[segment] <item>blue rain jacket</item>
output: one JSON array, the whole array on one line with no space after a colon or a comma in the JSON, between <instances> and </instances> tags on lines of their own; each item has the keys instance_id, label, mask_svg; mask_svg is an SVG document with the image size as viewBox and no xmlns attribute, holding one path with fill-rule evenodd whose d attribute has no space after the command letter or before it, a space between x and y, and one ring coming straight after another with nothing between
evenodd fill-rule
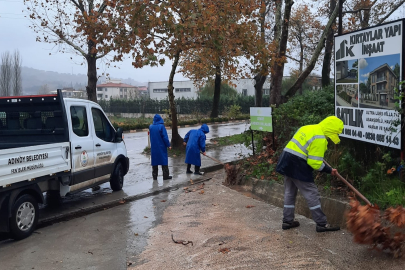
<instances>
[{"instance_id":1,"label":"blue rain jacket","mask_svg":"<svg viewBox=\"0 0 405 270\"><path fill-rule=\"evenodd\" d=\"M167 148L170 147L170 144L166 129L164 125L164 121L160 115L156 114L153 120L153 124L149 128L150 133L151 153L151 166L164 165L168 165L168 157Z\"/></svg>"},{"instance_id":2,"label":"blue rain jacket","mask_svg":"<svg viewBox=\"0 0 405 270\"><path fill-rule=\"evenodd\" d=\"M186 149L186 156L185 163L190 164L197 166L201 166L201 160L200 151L205 153L205 144L206 136L205 134L209 133L209 129L207 125L206 124L202 124L201 128L197 130L190 130L186 135L184 138L184 142L188 143L187 144Z\"/></svg>"}]
</instances>

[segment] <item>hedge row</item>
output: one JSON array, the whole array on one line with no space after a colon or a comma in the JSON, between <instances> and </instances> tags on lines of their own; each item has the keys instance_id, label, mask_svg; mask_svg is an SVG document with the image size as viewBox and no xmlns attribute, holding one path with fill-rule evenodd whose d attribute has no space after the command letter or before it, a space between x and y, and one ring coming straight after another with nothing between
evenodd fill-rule
<instances>
[{"instance_id":1,"label":"hedge row","mask_svg":"<svg viewBox=\"0 0 405 270\"><path fill-rule=\"evenodd\" d=\"M216 118L211 118L201 119L200 121L196 120L192 120L180 121L178 123L179 126L188 125L194 125L204 123L225 122L233 119L231 119L224 117L220 117ZM141 123L133 124L129 124L117 125L119 124L113 122L113 126L117 129L119 127L120 127L125 131L141 129L145 129L149 128L150 124L139 124ZM236 117L232 120L242 120L249 119L249 115L242 115L240 116ZM168 123L165 124L169 127L171 126L166 124Z\"/></svg>"},{"instance_id":2,"label":"hedge row","mask_svg":"<svg viewBox=\"0 0 405 270\"><path fill-rule=\"evenodd\" d=\"M139 99L131 100L113 99L109 101L99 101L99 103L105 112L112 113L151 113L153 114L158 113L162 114L164 111L169 109L169 103L167 99L162 100L150 99ZM202 97L195 99L189 99L183 98L175 100L178 109L178 113L183 114L194 114L198 112L206 114L212 110L213 101L212 98L206 97ZM239 95L235 97L223 96L220 98L219 109L219 114L222 114L226 108L232 105L239 105L241 108L241 113L250 114L250 107L255 107L255 101L253 96L243 96ZM262 107L269 107L269 96L264 96Z\"/></svg>"}]
</instances>

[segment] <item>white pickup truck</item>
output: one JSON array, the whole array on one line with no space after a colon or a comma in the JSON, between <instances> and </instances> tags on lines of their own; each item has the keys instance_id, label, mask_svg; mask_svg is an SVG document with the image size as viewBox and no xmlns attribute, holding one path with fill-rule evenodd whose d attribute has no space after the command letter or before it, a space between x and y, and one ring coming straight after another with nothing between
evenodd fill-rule
<instances>
[{"instance_id":1,"label":"white pickup truck","mask_svg":"<svg viewBox=\"0 0 405 270\"><path fill-rule=\"evenodd\" d=\"M129 161L122 135L122 129L115 130L99 105L87 100L64 98L59 89L57 95L47 95L12 97L0 97L0 232L9 232L13 239L22 239L29 236L35 229L39 218L38 203L44 203L43 192L56 193L62 197L70 193L78 192L109 181L112 190L117 191L122 189L124 178L129 169Z\"/></svg>"}]
</instances>

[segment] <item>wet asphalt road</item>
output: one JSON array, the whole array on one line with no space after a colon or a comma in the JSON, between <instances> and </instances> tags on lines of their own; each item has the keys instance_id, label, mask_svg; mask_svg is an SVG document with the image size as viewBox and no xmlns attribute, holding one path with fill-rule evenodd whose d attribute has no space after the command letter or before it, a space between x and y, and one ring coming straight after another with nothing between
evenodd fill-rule
<instances>
[{"instance_id":1,"label":"wet asphalt road","mask_svg":"<svg viewBox=\"0 0 405 270\"><path fill-rule=\"evenodd\" d=\"M173 185L186 182L190 179L195 179L201 177L193 175L186 175L185 172L184 156L169 158L169 169L173 179L169 181L163 181L161 169L159 166L159 174L157 182L153 181L151 173L150 156L142 154L143 150L148 146L147 132L126 133L124 137L130 162L130 168L128 173L125 177L123 191L112 192L109 183L105 183L100 186L100 190L96 191L89 189L65 198L62 205L57 208L43 208L41 214L41 218L48 218L60 213L88 207L128 196L132 196L157 190L168 185ZM210 132L207 136L207 143L209 143L211 138L223 137L235 134L239 134L249 128L249 125L245 123L232 123L228 124L223 124L209 125ZM207 154L224 162L235 160L252 152L241 145L236 147L232 146L228 146L207 151ZM202 157L202 171L206 167L218 164L206 157ZM179 129L179 133L183 138L189 130L197 127ZM168 130L169 137L171 137L171 129Z\"/></svg>"},{"instance_id":2,"label":"wet asphalt road","mask_svg":"<svg viewBox=\"0 0 405 270\"><path fill-rule=\"evenodd\" d=\"M126 262L135 260L135 256L140 253L146 244L148 230L160 222L163 210L178 191L163 193L85 216L39 229L30 237L21 241L0 240L0 270L7 269L126 269ZM98 191L87 190L65 198L61 206L57 208L45 207L41 209L41 218L45 218L122 198L152 191L202 177L185 174L184 157L169 158L169 167L174 180L164 182L160 171L158 181L153 181L151 176L150 157L141 153L148 144L147 132L125 133L125 141L130 161L130 169L125 179L123 191L112 192L108 183L103 184ZM222 137L241 133L250 127L248 123L237 123L209 125L210 132L207 136L207 144L211 138ZM234 160L251 152L243 146L227 146L221 150L217 149L207 152L211 156L225 162ZM206 166L216 165L213 161L203 156L202 161L202 169ZM179 132L182 137L190 130L199 127L179 128ZM171 129L167 131L171 138Z\"/></svg>"}]
</instances>

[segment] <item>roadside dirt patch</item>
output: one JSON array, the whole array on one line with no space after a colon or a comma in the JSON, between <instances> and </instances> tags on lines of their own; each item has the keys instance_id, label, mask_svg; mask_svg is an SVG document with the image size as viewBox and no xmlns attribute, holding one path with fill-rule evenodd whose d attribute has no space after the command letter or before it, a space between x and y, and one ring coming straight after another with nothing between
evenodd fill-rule
<instances>
[{"instance_id":1,"label":"roadside dirt patch","mask_svg":"<svg viewBox=\"0 0 405 270\"><path fill-rule=\"evenodd\" d=\"M282 209L244 195L223 185L225 174L224 170L210 173L211 181L206 182L203 196L197 192L186 193L179 189L177 199L164 211L162 223L149 231L148 247L137 257L137 264L131 266L127 269L166 269L222 269L348 269L403 269L404 259L395 260L386 255L375 252L371 252L365 247L353 243L351 235L346 231L335 232L327 234L315 232L315 225L313 221L302 216L295 215L301 224L299 228L283 231L281 227ZM193 245L189 244L185 245L172 242L171 234L175 240L192 241Z\"/></svg>"}]
</instances>

